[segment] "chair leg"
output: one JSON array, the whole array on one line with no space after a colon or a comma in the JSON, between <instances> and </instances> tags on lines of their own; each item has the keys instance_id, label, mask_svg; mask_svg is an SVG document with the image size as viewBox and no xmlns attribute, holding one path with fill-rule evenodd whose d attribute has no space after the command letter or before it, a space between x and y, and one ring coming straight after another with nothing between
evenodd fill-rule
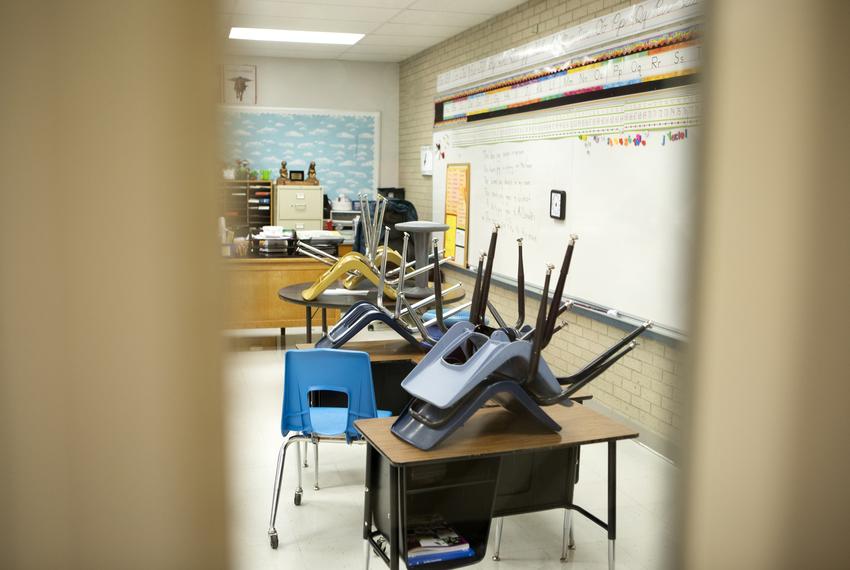
<instances>
[{"instance_id":1,"label":"chair leg","mask_svg":"<svg viewBox=\"0 0 850 570\"><path fill-rule=\"evenodd\" d=\"M290 444L299 441L293 438L288 438L282 443L279 451L276 469L273 492L273 497L268 534L271 547L275 550L278 546L278 534L275 528L276 517L279 503L280 490L281 490L286 451Z\"/></svg>"},{"instance_id":2,"label":"chair leg","mask_svg":"<svg viewBox=\"0 0 850 570\"><path fill-rule=\"evenodd\" d=\"M573 526L574 525L570 524L569 533L569 549L574 550L575 550L576 546L574 538L574 533Z\"/></svg>"},{"instance_id":3,"label":"chair leg","mask_svg":"<svg viewBox=\"0 0 850 570\"><path fill-rule=\"evenodd\" d=\"M500 561L500 545L501 541L504 518L500 517L496 519L495 540L494 553L492 557L492 561Z\"/></svg>"},{"instance_id":4,"label":"chair leg","mask_svg":"<svg viewBox=\"0 0 850 570\"><path fill-rule=\"evenodd\" d=\"M313 441L314 455L314 491L320 490L319 483L319 471L318 448L318 441Z\"/></svg>"},{"instance_id":5,"label":"chair leg","mask_svg":"<svg viewBox=\"0 0 850 570\"><path fill-rule=\"evenodd\" d=\"M294 503L297 507L301 504L302 494L303 494L302 483L301 442L296 444L297 481L297 486L295 492L294 499ZM306 448L305 450L305 456L306 454Z\"/></svg>"},{"instance_id":6,"label":"chair leg","mask_svg":"<svg viewBox=\"0 0 850 570\"><path fill-rule=\"evenodd\" d=\"M308 442L305 440L303 443L303 467L306 468L309 466L308 463Z\"/></svg>"},{"instance_id":7,"label":"chair leg","mask_svg":"<svg viewBox=\"0 0 850 570\"><path fill-rule=\"evenodd\" d=\"M564 562L568 560L568 555L571 541L572 541L572 509L565 509L564 514L563 532L562 541L562 548L560 561Z\"/></svg>"},{"instance_id":8,"label":"chair leg","mask_svg":"<svg viewBox=\"0 0 850 570\"><path fill-rule=\"evenodd\" d=\"M369 570L370 566L371 552L371 548L369 540L364 540L365 554L365 570Z\"/></svg>"}]
</instances>

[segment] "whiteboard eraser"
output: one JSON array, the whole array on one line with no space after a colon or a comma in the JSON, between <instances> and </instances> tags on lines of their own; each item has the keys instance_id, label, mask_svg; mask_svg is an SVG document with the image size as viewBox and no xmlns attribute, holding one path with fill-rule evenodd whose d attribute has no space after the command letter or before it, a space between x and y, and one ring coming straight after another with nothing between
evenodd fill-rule
<instances>
[{"instance_id":1,"label":"whiteboard eraser","mask_svg":"<svg viewBox=\"0 0 850 570\"><path fill-rule=\"evenodd\" d=\"M609 316L614 317L618 317L619 315L618 311L614 309L610 309L605 313Z\"/></svg>"}]
</instances>

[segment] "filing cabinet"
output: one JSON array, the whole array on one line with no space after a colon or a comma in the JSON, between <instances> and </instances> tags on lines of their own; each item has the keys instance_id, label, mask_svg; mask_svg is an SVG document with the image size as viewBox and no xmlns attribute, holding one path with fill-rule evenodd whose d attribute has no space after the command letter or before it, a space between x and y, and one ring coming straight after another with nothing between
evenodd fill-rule
<instances>
[{"instance_id":1,"label":"filing cabinet","mask_svg":"<svg viewBox=\"0 0 850 570\"><path fill-rule=\"evenodd\" d=\"M275 224L289 229L300 230L317 230L322 229L323 210L323 190L321 186L306 186L282 185L276 187L275 212Z\"/></svg>"}]
</instances>

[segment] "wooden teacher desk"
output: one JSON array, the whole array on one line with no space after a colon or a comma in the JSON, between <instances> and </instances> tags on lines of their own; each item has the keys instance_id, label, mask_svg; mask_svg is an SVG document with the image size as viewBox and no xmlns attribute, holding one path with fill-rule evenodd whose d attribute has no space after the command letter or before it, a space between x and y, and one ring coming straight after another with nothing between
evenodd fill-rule
<instances>
[{"instance_id":1,"label":"wooden teacher desk","mask_svg":"<svg viewBox=\"0 0 850 570\"><path fill-rule=\"evenodd\" d=\"M283 335L286 327L304 326L304 311L301 307L281 302L277 290L290 285L313 281L323 274L327 266L308 257L264 258L224 258L226 294L229 303L227 315L227 323L230 328L280 328ZM332 324L339 318L339 310L330 310L326 317Z\"/></svg>"},{"instance_id":2,"label":"wooden teacher desk","mask_svg":"<svg viewBox=\"0 0 850 570\"><path fill-rule=\"evenodd\" d=\"M572 509L584 515L607 531L609 542L609 569L613 568L616 531L616 441L638 437L637 432L580 404L567 407L555 405L544 409L563 428L558 433L549 432L500 408L482 408L443 444L426 453L395 437L389 430L395 418L358 420L355 424L367 442L363 535L368 557L372 550L394 570L399 569L399 559L407 556L406 536L408 525L422 516L436 514L463 536L475 551L473 558L432 563L422 567L439 570L473 564L484 558L491 522L495 517L559 508ZM573 487L577 473L577 454L581 444L608 443L608 504L607 523L573 502ZM389 553L380 548L379 537L387 541Z\"/></svg>"}]
</instances>

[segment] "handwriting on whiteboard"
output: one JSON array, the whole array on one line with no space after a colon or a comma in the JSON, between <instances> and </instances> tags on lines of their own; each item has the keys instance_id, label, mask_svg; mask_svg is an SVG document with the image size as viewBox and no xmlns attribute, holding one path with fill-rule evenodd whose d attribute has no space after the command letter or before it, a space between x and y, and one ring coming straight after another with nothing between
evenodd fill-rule
<instances>
[{"instance_id":1,"label":"handwriting on whiteboard","mask_svg":"<svg viewBox=\"0 0 850 570\"><path fill-rule=\"evenodd\" d=\"M485 150L482 172L483 206L480 211L482 221L488 226L499 224L503 233L512 237L523 237L528 242L537 243L536 232L526 233L526 228L535 228L536 214L533 202L532 165L524 149L511 150Z\"/></svg>"}]
</instances>

